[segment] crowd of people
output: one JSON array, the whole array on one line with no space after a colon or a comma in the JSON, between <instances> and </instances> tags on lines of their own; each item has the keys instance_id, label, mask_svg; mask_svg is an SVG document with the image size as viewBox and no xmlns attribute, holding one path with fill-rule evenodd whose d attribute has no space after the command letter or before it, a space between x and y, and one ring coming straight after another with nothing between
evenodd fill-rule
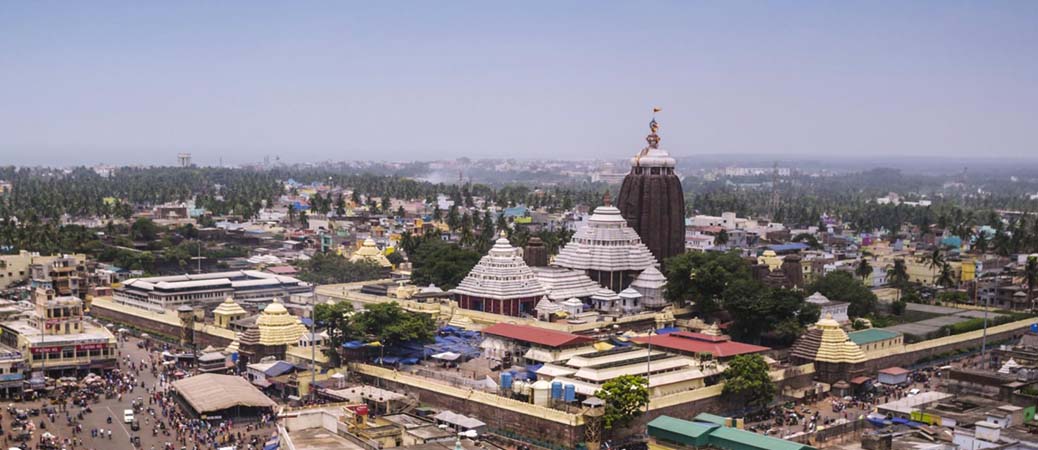
<instances>
[{"instance_id":1,"label":"crowd of people","mask_svg":"<svg viewBox=\"0 0 1038 450\"><path fill-rule=\"evenodd\" d=\"M82 379L64 378L57 380L48 397L30 401L43 401L40 408L9 406L8 411L12 424L5 434L2 426L5 422L4 414L0 410L0 432L3 436L5 448L17 447L26 450L86 450L118 448L125 446L111 442L121 439L116 429L121 422L131 430L126 432L130 445L136 448L144 447L141 433L150 434L155 445L149 445L150 450L189 450L216 449L231 446L244 450L259 450L273 433L273 412L264 415L258 423L238 424L231 420L216 422L190 417L178 401L172 382L184 374L183 367L162 357L165 346L158 348L143 344L137 346L147 354L147 358L136 360L121 352L118 367L100 376L91 374ZM132 419L108 415L103 425L84 428L83 423L87 416L106 409L121 411L124 398L130 400L134 415ZM124 347L128 339L124 337L120 341L120 347Z\"/></svg>"}]
</instances>

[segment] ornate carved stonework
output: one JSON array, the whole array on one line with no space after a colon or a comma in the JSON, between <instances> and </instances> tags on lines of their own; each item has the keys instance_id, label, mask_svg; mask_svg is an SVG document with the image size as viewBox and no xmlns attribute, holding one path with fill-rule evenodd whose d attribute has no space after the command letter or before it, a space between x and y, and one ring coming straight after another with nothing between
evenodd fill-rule
<instances>
[{"instance_id":1,"label":"ornate carved stonework","mask_svg":"<svg viewBox=\"0 0 1038 450\"><path fill-rule=\"evenodd\" d=\"M632 165L631 172L625 177L618 197L617 206L630 227L636 230L642 241L662 264L665 259L684 252L685 232L685 203L680 179L674 172L675 160L665 151L657 147L661 138L657 135L658 125L654 118L650 125L650 133L646 139L649 145L631 160Z\"/></svg>"}]
</instances>

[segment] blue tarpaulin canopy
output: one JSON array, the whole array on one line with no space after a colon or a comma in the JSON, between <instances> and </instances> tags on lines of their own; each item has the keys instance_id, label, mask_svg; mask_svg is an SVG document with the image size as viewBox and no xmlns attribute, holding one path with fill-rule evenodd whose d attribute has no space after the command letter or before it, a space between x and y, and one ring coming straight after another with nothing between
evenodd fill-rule
<instances>
[{"instance_id":1,"label":"blue tarpaulin canopy","mask_svg":"<svg viewBox=\"0 0 1038 450\"><path fill-rule=\"evenodd\" d=\"M665 327L656 330L655 333L659 335L663 335L681 331L681 329L674 327Z\"/></svg>"},{"instance_id":2,"label":"blue tarpaulin canopy","mask_svg":"<svg viewBox=\"0 0 1038 450\"><path fill-rule=\"evenodd\" d=\"M359 341L350 341L342 344L342 347L349 349L357 349L362 348L366 345L363 342Z\"/></svg>"}]
</instances>

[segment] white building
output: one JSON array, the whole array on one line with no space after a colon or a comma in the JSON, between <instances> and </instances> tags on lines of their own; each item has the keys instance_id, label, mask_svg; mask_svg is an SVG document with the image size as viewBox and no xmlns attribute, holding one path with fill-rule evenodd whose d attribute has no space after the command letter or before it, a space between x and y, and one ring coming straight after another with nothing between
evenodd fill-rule
<instances>
[{"instance_id":1,"label":"white building","mask_svg":"<svg viewBox=\"0 0 1038 450\"><path fill-rule=\"evenodd\" d=\"M294 295L312 295L313 287L309 284L292 277L282 276L258 271L237 271L128 279L119 287L115 289L113 300L118 303L156 311L175 308L182 305L216 305L230 295L244 306L251 305L258 310L277 299L286 301Z\"/></svg>"},{"instance_id":2,"label":"white building","mask_svg":"<svg viewBox=\"0 0 1038 450\"><path fill-rule=\"evenodd\" d=\"M821 310L820 317L831 317L838 322L842 324L849 322L848 311L849 303L843 302L836 302L832 301L820 293L816 292L807 298L806 302L818 305Z\"/></svg>"}]
</instances>

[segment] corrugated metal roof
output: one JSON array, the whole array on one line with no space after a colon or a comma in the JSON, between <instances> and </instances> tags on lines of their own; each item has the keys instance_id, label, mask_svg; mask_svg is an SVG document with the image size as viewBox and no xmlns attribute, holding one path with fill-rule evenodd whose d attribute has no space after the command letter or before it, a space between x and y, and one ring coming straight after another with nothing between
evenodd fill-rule
<instances>
[{"instance_id":1,"label":"corrugated metal roof","mask_svg":"<svg viewBox=\"0 0 1038 450\"><path fill-rule=\"evenodd\" d=\"M848 333L848 338L856 344L863 345L875 342L894 338L898 336L897 332L879 328L871 328L869 329L861 330Z\"/></svg>"},{"instance_id":2,"label":"corrugated metal roof","mask_svg":"<svg viewBox=\"0 0 1038 450\"><path fill-rule=\"evenodd\" d=\"M710 432L710 441L712 445L722 448L730 448L717 441L720 440L741 444L744 448L749 447L764 450L798 450L811 449L812 447L803 444L767 436L739 429L727 427L719 427Z\"/></svg>"},{"instance_id":3,"label":"corrugated metal roof","mask_svg":"<svg viewBox=\"0 0 1038 450\"><path fill-rule=\"evenodd\" d=\"M258 407L273 407L277 404L253 386L244 378L237 376L213 374L201 374L173 382L174 387L187 402L199 413L215 412L235 406Z\"/></svg>"}]
</instances>

